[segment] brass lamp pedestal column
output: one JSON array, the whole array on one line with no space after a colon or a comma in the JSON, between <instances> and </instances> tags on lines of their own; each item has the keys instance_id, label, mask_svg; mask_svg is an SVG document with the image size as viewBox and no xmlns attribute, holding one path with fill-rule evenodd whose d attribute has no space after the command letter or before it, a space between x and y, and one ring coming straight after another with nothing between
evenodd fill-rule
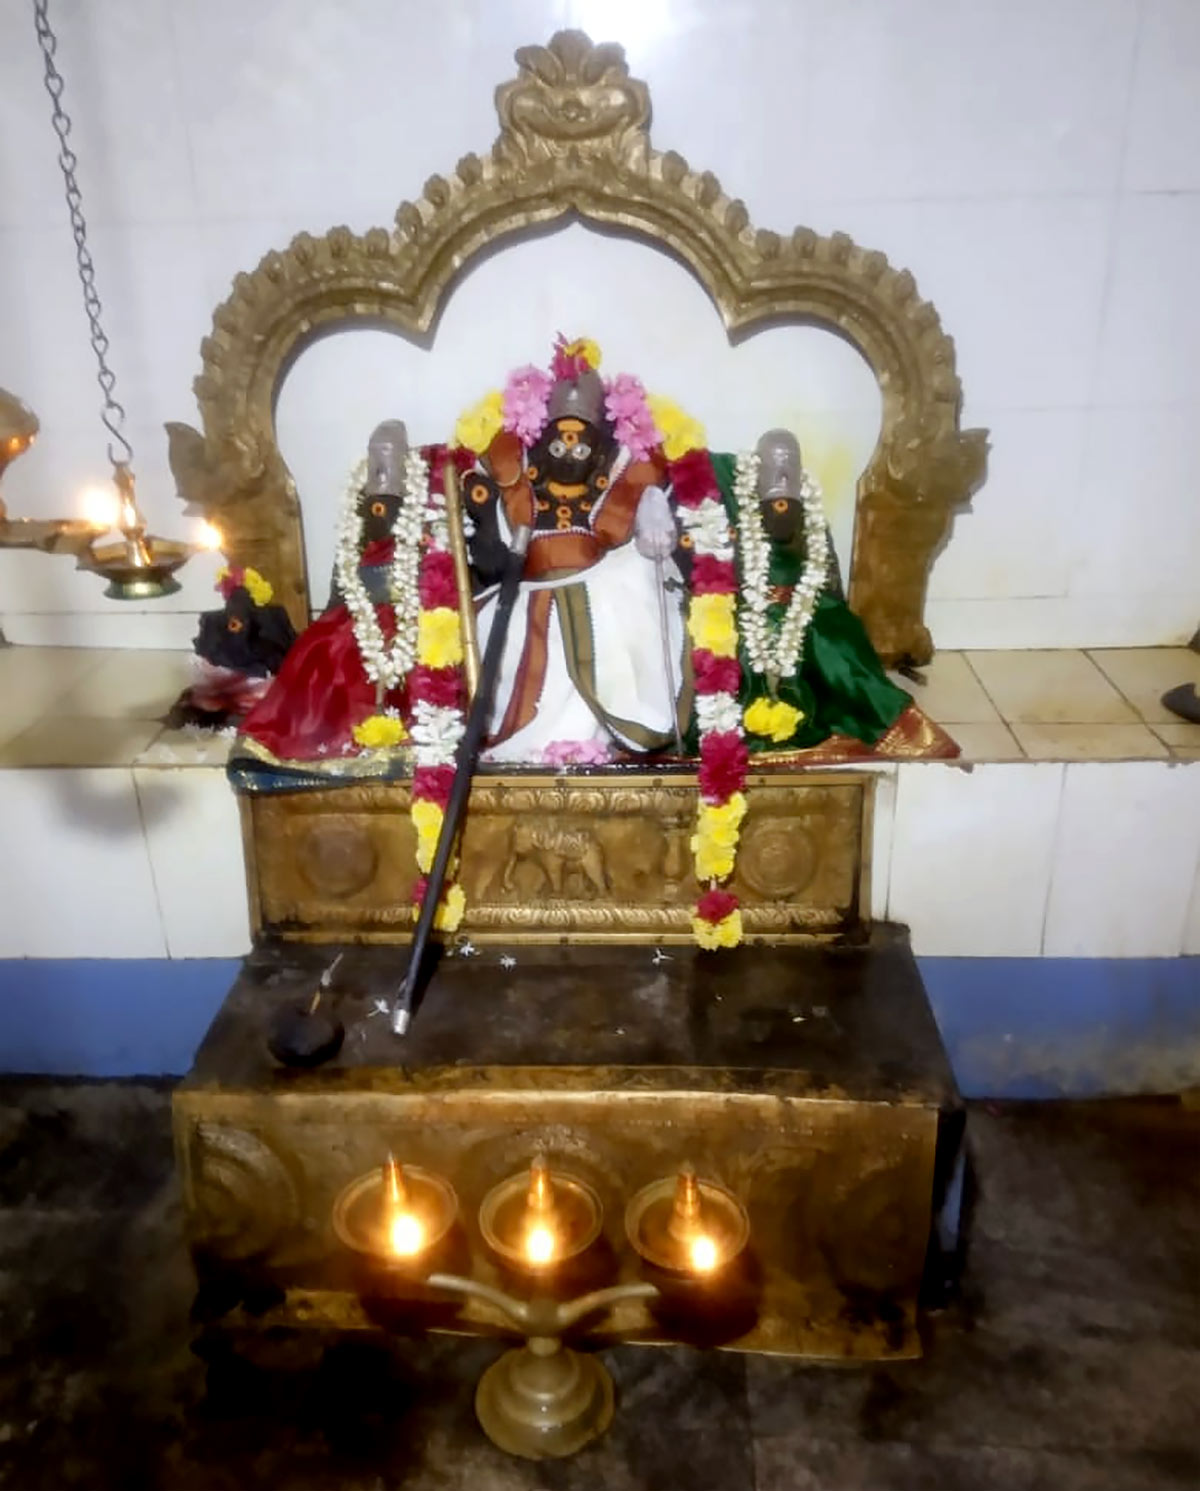
<instances>
[{"instance_id":1,"label":"brass lamp pedestal column","mask_svg":"<svg viewBox=\"0 0 1200 1491\"><path fill-rule=\"evenodd\" d=\"M653 1299L659 1292L653 1284L632 1283L599 1290L560 1304L547 1300L521 1301L480 1283L453 1275L431 1274L426 1281L432 1287L479 1298L505 1313L527 1336L525 1346L509 1350L485 1372L478 1385L475 1398L476 1413L482 1428L492 1442L506 1452L529 1460L571 1456L607 1430L614 1413L614 1387L609 1373L597 1358L562 1345L561 1334L580 1319L629 1299Z\"/></svg>"}]
</instances>

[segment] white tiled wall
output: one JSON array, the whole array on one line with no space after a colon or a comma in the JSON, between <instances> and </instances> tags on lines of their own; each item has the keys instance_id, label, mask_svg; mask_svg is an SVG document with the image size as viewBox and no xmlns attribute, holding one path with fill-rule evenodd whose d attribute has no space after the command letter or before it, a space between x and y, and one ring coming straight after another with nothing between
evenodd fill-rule
<instances>
[{"instance_id":1,"label":"white tiled wall","mask_svg":"<svg viewBox=\"0 0 1200 1491\"><path fill-rule=\"evenodd\" d=\"M715 171L763 226L841 228L912 269L957 341L969 421L993 429L993 474L933 573L929 618L941 647L1138 645L1186 640L1200 618L1194 406L1200 383L1200 4L1183 0L639 0L355 0L299 6L287 0L55 0L53 7L102 297L149 516L160 529L184 526L166 467L162 420L193 418L199 342L233 275L301 229L388 224L397 202L495 136L493 87L513 74L512 50L571 23L625 45L633 71L652 87L654 142ZM313 349L283 391L280 434L308 507L313 573L326 573L331 503L373 420L397 412L426 437L513 362L542 357L555 330L593 330L614 366L629 366L694 408L721 441L740 442L776 418L795 423L827 483L839 537L847 533L852 479L873 439L878 403L852 353L833 338L773 332L731 352L705 299L677 266L640 252L575 228L568 237L523 245L469 276L447 309L431 378L423 354L402 344L378 367L355 337ZM61 513L104 471L104 448L28 0L0 0L0 379L40 412L44 440L7 474L4 493L13 512ZM146 614L117 610L63 560L0 555L0 620L13 640L183 646L212 579L193 569L181 594Z\"/></svg>"},{"instance_id":2,"label":"white tiled wall","mask_svg":"<svg viewBox=\"0 0 1200 1491\"><path fill-rule=\"evenodd\" d=\"M168 953L173 958L224 957L243 952L249 947L250 932L237 801L221 769L135 768L133 772Z\"/></svg>"},{"instance_id":3,"label":"white tiled wall","mask_svg":"<svg viewBox=\"0 0 1200 1491\"><path fill-rule=\"evenodd\" d=\"M1003 762L967 767L950 763L911 763L870 768L876 779L871 895L873 916L908 923L919 955L971 957L1119 957L1200 955L1200 760L1193 762ZM0 957L234 957L248 951L249 927L237 808L222 768L216 766L0 770L0 814L11 851L0 906Z\"/></svg>"},{"instance_id":4,"label":"white tiled wall","mask_svg":"<svg viewBox=\"0 0 1200 1491\"><path fill-rule=\"evenodd\" d=\"M1037 956L1041 950L1046 901L1051 879L1064 766L1059 763L1001 763L967 769L924 764L901 768L893 838L888 917L911 925L916 952L964 956Z\"/></svg>"},{"instance_id":5,"label":"white tiled wall","mask_svg":"<svg viewBox=\"0 0 1200 1491\"><path fill-rule=\"evenodd\" d=\"M6 831L2 898L0 902L0 957L68 958L73 957L151 958L168 955L132 774L127 770L92 769L72 770L36 769L0 771L0 819Z\"/></svg>"},{"instance_id":6,"label":"white tiled wall","mask_svg":"<svg viewBox=\"0 0 1200 1491\"><path fill-rule=\"evenodd\" d=\"M970 957L1162 957L1200 953L1200 771L1191 763L1115 762L1008 762L971 766L922 762L900 767L892 827L880 822L888 799L877 799L875 847L890 841L889 918L909 924L918 955Z\"/></svg>"}]
</instances>

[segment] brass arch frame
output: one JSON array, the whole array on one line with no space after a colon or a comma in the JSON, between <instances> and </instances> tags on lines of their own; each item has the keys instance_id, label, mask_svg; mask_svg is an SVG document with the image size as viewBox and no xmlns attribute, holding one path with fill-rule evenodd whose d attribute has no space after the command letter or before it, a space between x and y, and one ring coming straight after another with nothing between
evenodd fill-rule
<instances>
[{"instance_id":1,"label":"brass arch frame","mask_svg":"<svg viewBox=\"0 0 1200 1491\"><path fill-rule=\"evenodd\" d=\"M566 31L517 52L518 76L495 94L501 131L489 157L464 156L450 177L430 177L419 201L400 205L392 232L377 227L360 236L341 226L318 238L301 232L284 251L268 253L252 273L239 273L202 346L203 370L195 382L204 435L187 425L168 425L171 461L181 494L221 526L231 562L254 566L270 577L298 627L308 622L308 593L297 491L276 444L273 403L287 366L324 329L354 321L386 324L414 337L428 332L457 273L483 249L522 229L574 215L586 222L617 226L668 248L689 265L711 297L730 333L782 318L807 318L841 332L859 349L879 380L883 406L880 439L858 486L850 598L880 653L889 661L926 662L933 652L923 613L929 569L956 510L985 479L987 432L959 429L961 392L952 345L933 306L919 298L913 276L838 232L827 238L800 227L788 237L751 227L744 204L725 195L711 172L694 173L680 155L650 148L648 86L630 76L620 46L593 44L582 32Z\"/></svg>"}]
</instances>

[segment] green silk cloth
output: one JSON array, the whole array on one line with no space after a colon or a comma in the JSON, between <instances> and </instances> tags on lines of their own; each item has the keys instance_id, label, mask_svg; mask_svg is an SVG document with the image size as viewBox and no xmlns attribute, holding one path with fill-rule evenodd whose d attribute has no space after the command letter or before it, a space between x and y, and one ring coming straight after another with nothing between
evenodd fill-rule
<instances>
[{"instance_id":1,"label":"green silk cloth","mask_svg":"<svg viewBox=\"0 0 1200 1491\"><path fill-rule=\"evenodd\" d=\"M778 682L775 697L802 711L803 717L791 737L780 741L745 731L747 747L753 751L786 751L816 746L833 735L849 736L872 745L881 740L912 701L910 695L890 682L861 622L842 599L825 590L819 597L805 638L797 673ZM803 532L788 544L770 539L769 585L793 587L802 575L806 560ZM714 452L711 458L732 528L737 529L738 505L734 494L735 456ZM752 670L744 648L738 646L743 680L739 698L744 710L754 700L772 695L766 677ZM772 602L766 611L773 631L780 625L787 607Z\"/></svg>"}]
</instances>

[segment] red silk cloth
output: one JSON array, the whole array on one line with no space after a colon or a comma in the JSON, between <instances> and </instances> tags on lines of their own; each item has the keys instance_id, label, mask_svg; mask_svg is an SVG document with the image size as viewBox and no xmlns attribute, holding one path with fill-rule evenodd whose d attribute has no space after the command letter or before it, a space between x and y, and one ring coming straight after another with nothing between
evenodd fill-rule
<instances>
[{"instance_id":1,"label":"red silk cloth","mask_svg":"<svg viewBox=\"0 0 1200 1491\"><path fill-rule=\"evenodd\" d=\"M309 625L289 651L271 689L246 717L241 730L279 760L302 761L342 756L355 747L352 728L376 711L376 689L363 670L349 612L344 605L335 606ZM390 604L376 607L385 638L390 640L394 627L394 612ZM385 695L383 708L393 707L404 713L404 692L402 686Z\"/></svg>"}]
</instances>

